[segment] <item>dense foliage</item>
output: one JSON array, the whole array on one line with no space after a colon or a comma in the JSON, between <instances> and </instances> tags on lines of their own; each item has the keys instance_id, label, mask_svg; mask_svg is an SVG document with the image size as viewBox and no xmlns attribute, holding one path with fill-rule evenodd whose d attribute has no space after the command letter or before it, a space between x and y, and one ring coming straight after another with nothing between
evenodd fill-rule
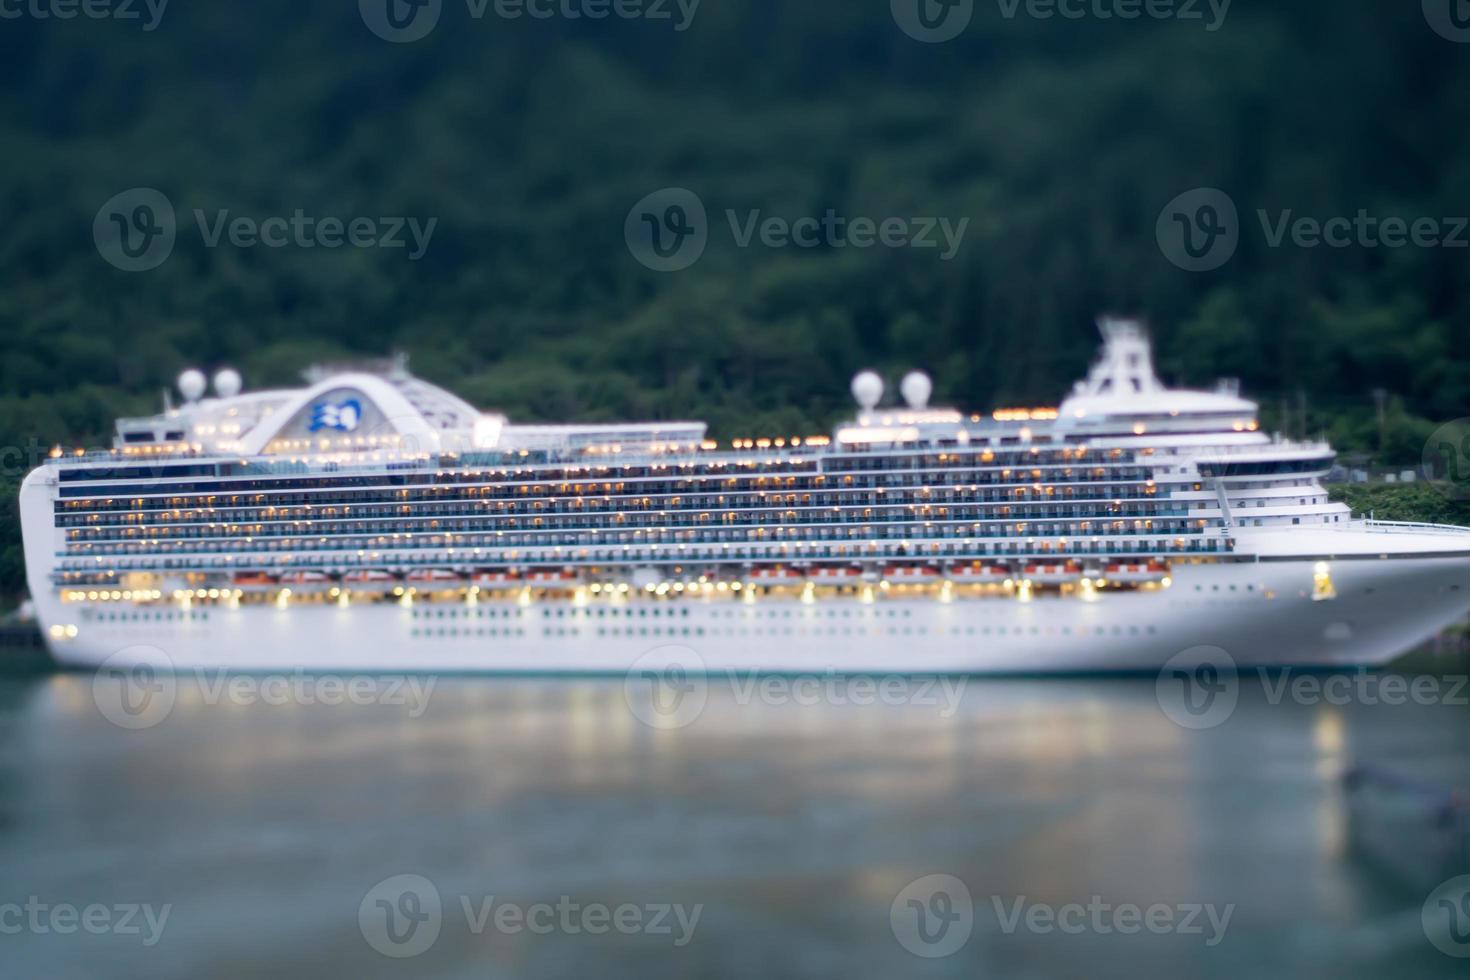
<instances>
[{"instance_id":1,"label":"dense foliage","mask_svg":"<svg viewBox=\"0 0 1470 980\"><path fill-rule=\"evenodd\" d=\"M1054 401L1085 368L1095 346L1093 315L1110 310L1148 315L1169 380L1198 384L1234 374L1266 405L1268 422L1411 463L1436 422L1465 415L1470 396L1468 253L1445 248L1271 248L1255 212L1445 218L1470 211L1470 50L1429 30L1418 3L1237 0L1219 31L1191 22L1009 19L983 1L964 35L944 45L918 44L896 28L887 0L707 0L683 33L663 21L470 18L464 3L446 0L440 28L416 44L387 44L365 29L355 2L190 4L177 0L152 32L113 20L0 20L0 204L8 225L0 244L0 446L21 447L5 462L0 593L21 583L12 493L35 444L101 442L116 413L151 409L181 366L234 364L252 386L288 381L311 359L405 349L419 373L518 418L705 417L723 437L823 429L847 408L846 380L856 367L929 368L941 399L965 406ZM932 250L738 247L724 222L727 208L793 219L831 209L844 216L969 218L962 249L947 263ZM391 249L206 248L191 211L237 215L412 216L439 221L421 261ZM693 268L663 275L635 263L623 240L624 218L635 201L666 185L694 189L711 212L710 248ZM105 263L92 243L93 216L110 196L137 185L160 189L179 212L179 242L159 269L128 274ZM1154 226L1167 201L1199 185L1228 191L1244 221L1238 254L1215 272L1186 273L1164 258ZM1390 392L1383 431L1374 414L1373 389Z\"/></svg>"},{"instance_id":2,"label":"dense foliage","mask_svg":"<svg viewBox=\"0 0 1470 980\"><path fill-rule=\"evenodd\" d=\"M1333 499L1347 503L1358 516L1370 516L1378 520L1420 522L1443 524L1470 525L1470 495L1463 484L1417 482L1412 484L1367 484L1335 485L1329 488Z\"/></svg>"}]
</instances>

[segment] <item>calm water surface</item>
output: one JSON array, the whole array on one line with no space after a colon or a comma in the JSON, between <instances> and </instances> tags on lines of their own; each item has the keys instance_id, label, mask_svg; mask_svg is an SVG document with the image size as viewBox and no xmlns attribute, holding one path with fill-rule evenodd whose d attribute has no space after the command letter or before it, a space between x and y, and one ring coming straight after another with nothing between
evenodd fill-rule
<instances>
[{"instance_id":1,"label":"calm water surface","mask_svg":"<svg viewBox=\"0 0 1470 980\"><path fill-rule=\"evenodd\" d=\"M712 683L702 715L683 728L659 731L635 717L620 679L437 678L418 718L409 704L242 704L182 681L171 713L152 728L125 731L102 717L89 674L0 679L0 902L170 906L156 945L147 936L35 930L0 935L0 974L18 977L270 977L331 974L356 977L791 976L1462 976L1465 965L1434 950L1419 923L1423 892L1396 884L1349 854L1340 774L1362 761L1444 784L1470 785L1470 710L1462 706L1277 704L1260 681L1245 681L1235 713L1219 727L1191 732L1163 715L1151 679L967 681L957 704L772 704L728 683ZM1086 903L1094 896L1109 903L1235 906L1221 941L1202 935L1006 931L994 905ZM494 902L702 907L687 944L671 935L475 929L464 912ZM950 874L966 883L975 905L971 939L951 957L919 959L896 941L889 910L905 885L929 874ZM368 945L358 911L376 884L402 873L428 878L443 901L439 937L419 956L391 959Z\"/></svg>"}]
</instances>

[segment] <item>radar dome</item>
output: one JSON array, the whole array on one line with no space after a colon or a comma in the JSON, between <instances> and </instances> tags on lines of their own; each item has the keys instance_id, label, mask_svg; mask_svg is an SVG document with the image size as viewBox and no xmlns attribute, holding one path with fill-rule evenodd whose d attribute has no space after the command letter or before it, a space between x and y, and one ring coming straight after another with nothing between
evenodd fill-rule
<instances>
[{"instance_id":1,"label":"radar dome","mask_svg":"<svg viewBox=\"0 0 1470 980\"><path fill-rule=\"evenodd\" d=\"M859 405L865 410L870 410L877 406L882 397L884 389L884 384L881 378L874 372L869 370L860 373L854 377L851 386L852 395Z\"/></svg>"},{"instance_id":2,"label":"radar dome","mask_svg":"<svg viewBox=\"0 0 1470 980\"><path fill-rule=\"evenodd\" d=\"M220 370L214 375L213 386L218 397L225 398L231 398L240 393L243 382L239 372L231 368L225 368Z\"/></svg>"},{"instance_id":3,"label":"radar dome","mask_svg":"<svg viewBox=\"0 0 1470 980\"><path fill-rule=\"evenodd\" d=\"M914 371L906 375L901 382L901 392L909 407L916 410L920 410L926 408L932 393L933 386L930 378L924 372Z\"/></svg>"},{"instance_id":4,"label":"radar dome","mask_svg":"<svg viewBox=\"0 0 1470 980\"><path fill-rule=\"evenodd\" d=\"M199 400L203 395L206 389L207 383L205 375L197 369L188 369L181 373L177 380L178 389L183 397L187 402L194 402Z\"/></svg>"}]
</instances>

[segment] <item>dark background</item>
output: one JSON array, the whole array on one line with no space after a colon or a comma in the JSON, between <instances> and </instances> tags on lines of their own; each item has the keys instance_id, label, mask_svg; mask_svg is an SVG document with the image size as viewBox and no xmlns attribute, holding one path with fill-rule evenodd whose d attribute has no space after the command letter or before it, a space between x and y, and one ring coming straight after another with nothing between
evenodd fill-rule
<instances>
[{"instance_id":1,"label":"dark background","mask_svg":"<svg viewBox=\"0 0 1470 980\"><path fill-rule=\"evenodd\" d=\"M249 388L289 382L312 360L406 350L417 373L517 419L708 418L717 437L819 432L848 410L847 380L857 367L930 370L938 400L977 409L1003 403L1057 403L1094 354L1098 312L1139 313L1151 322L1165 379L1194 385L1238 375L1273 428L1329 436L1340 448L1412 465L1437 424L1468 414L1467 250L1268 247L1254 212L1447 218L1470 213L1470 48L1439 36L1414 0L1236 0L1218 32L1199 22L1005 19L994 0L978 0L970 28L948 44L919 44L897 28L887 0L705 0L685 33L668 21L469 18L463 0L446 0L438 29L415 44L389 44L368 32L355 2L211 4L172 0L156 30L117 20L0 19L0 443L7 449L0 534L0 593L15 594L22 579L13 494L38 446L105 443L116 414L156 410L162 390L184 366L238 366ZM737 249L723 221L726 207L768 215L937 216L971 221L958 257L943 263L933 249ZM410 263L403 250L204 247L191 209L247 215L413 216L439 219L426 256ZM667 185L692 188L710 208L711 246L690 270L660 275L636 263L623 240L624 220L635 201ZM179 244L159 269L130 274L105 263L92 239L93 216L112 195L137 186L159 188L179 212ZM1214 272L1182 272L1161 252L1154 225L1167 201L1201 185L1223 188L1241 209L1241 249ZM1373 389L1390 392L1384 430L1375 416Z\"/></svg>"}]
</instances>

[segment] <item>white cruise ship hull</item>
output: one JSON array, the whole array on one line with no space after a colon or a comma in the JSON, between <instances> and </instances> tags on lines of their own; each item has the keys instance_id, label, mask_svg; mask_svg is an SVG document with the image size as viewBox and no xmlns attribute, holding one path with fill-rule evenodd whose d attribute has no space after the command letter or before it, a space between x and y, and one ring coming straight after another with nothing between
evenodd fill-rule
<instances>
[{"instance_id":1,"label":"white cruise ship hull","mask_svg":"<svg viewBox=\"0 0 1470 980\"><path fill-rule=\"evenodd\" d=\"M1094 601L1040 593L1030 602L1004 597L929 599L831 597L807 604L795 599L763 598L755 602L693 599L574 603L569 601L508 602L335 605L325 604L170 607L147 619L111 619L107 603L48 603L47 620L75 622L76 636L50 642L56 658L68 666L170 665L179 669L348 672L625 672L659 647L684 647L679 661L713 671L1018 674L1155 671L1181 652L1200 646L1219 647L1240 666L1330 667L1382 665L1470 612L1470 555L1425 558L1366 557L1332 562L1336 599L1313 600L1314 559L1233 562L1179 566L1168 589L1099 593Z\"/></svg>"}]
</instances>

